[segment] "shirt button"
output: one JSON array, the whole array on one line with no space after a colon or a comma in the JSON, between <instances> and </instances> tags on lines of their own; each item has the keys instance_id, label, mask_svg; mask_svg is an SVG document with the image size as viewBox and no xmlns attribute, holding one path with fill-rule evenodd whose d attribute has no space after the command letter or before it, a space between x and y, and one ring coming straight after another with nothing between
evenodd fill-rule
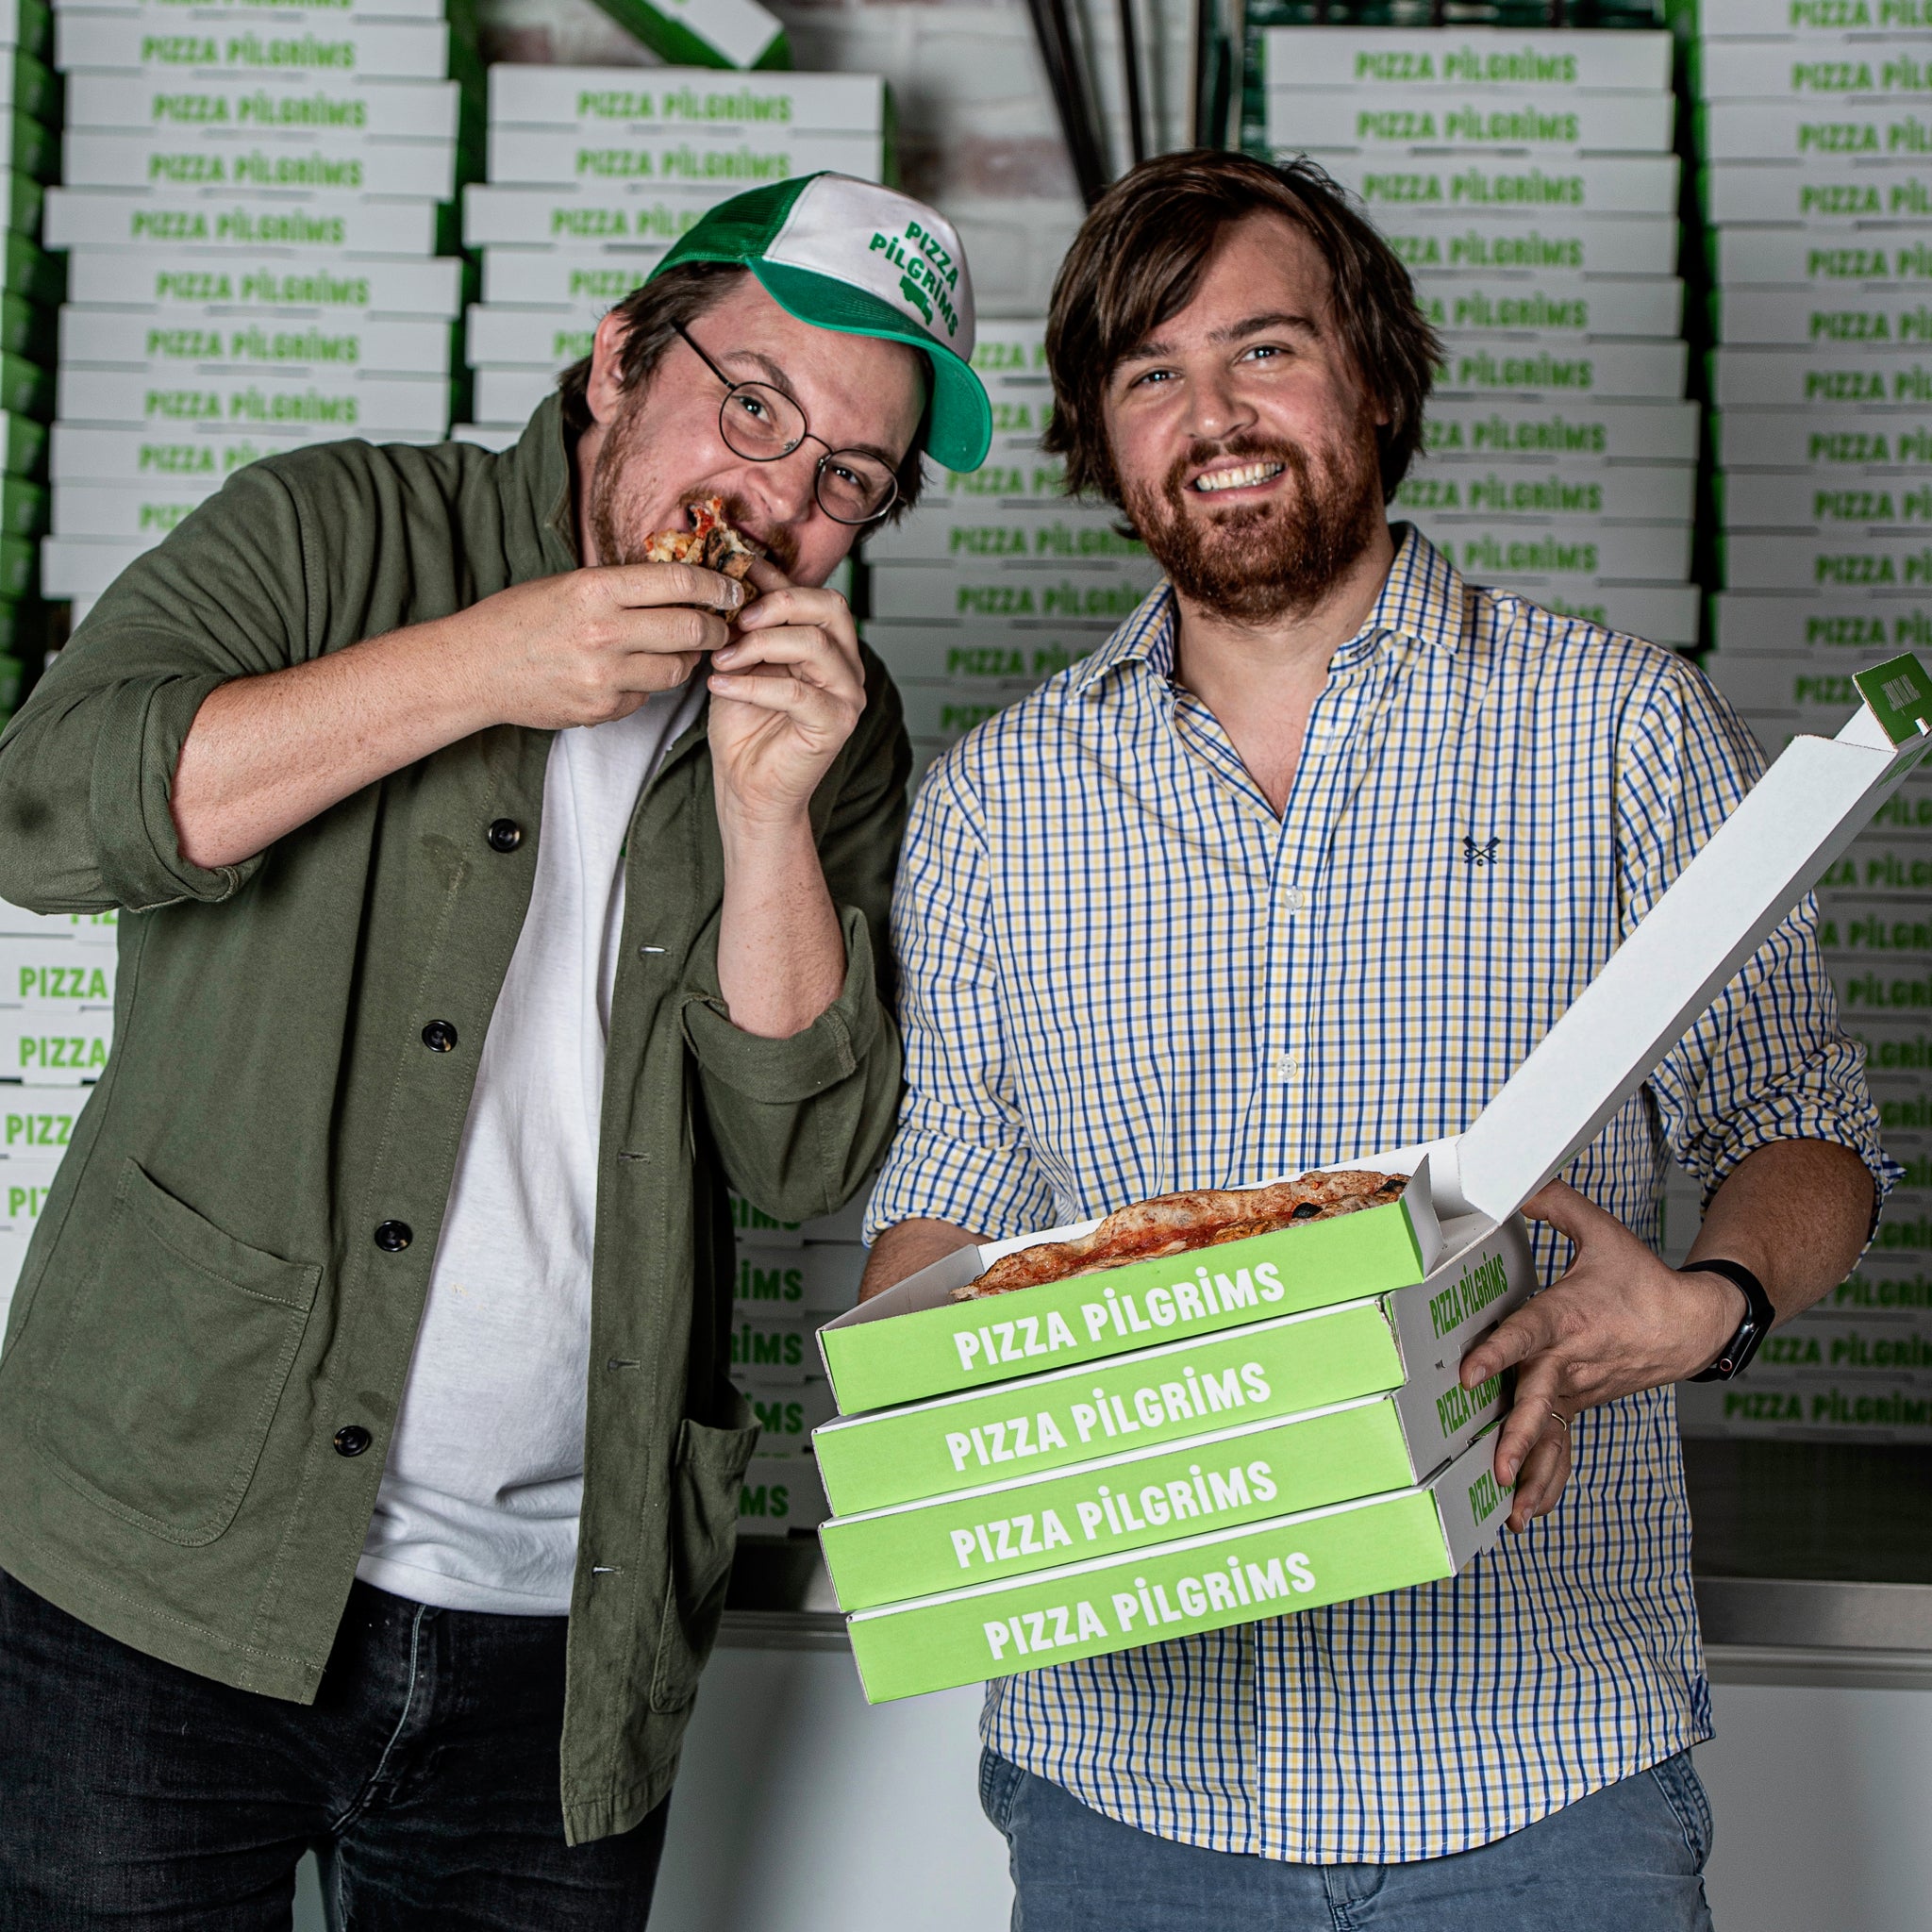
<instances>
[{"instance_id":1,"label":"shirt button","mask_svg":"<svg viewBox=\"0 0 1932 1932\"><path fill-rule=\"evenodd\" d=\"M423 1042L430 1051L441 1054L453 1051L458 1041L458 1030L452 1024L442 1020L435 1020L425 1026L421 1036Z\"/></svg>"},{"instance_id":2,"label":"shirt button","mask_svg":"<svg viewBox=\"0 0 1932 1932\"><path fill-rule=\"evenodd\" d=\"M1282 1052L1274 1057L1273 1067L1274 1077L1281 1079L1291 1079L1298 1074L1300 1067L1298 1056L1291 1052Z\"/></svg>"},{"instance_id":3,"label":"shirt button","mask_svg":"<svg viewBox=\"0 0 1932 1932\"><path fill-rule=\"evenodd\" d=\"M408 1248L413 1238L413 1231L407 1224L391 1220L381 1223L375 1231L374 1240L378 1248L388 1253L398 1253Z\"/></svg>"},{"instance_id":4,"label":"shirt button","mask_svg":"<svg viewBox=\"0 0 1932 1932\"><path fill-rule=\"evenodd\" d=\"M370 1431L361 1425L350 1424L338 1429L333 1438L333 1446L337 1454L344 1457L356 1457L366 1452L371 1445L373 1439Z\"/></svg>"},{"instance_id":5,"label":"shirt button","mask_svg":"<svg viewBox=\"0 0 1932 1932\"><path fill-rule=\"evenodd\" d=\"M487 841L491 849L501 854L511 853L518 849L523 840L523 828L514 821L505 817L491 823L486 834Z\"/></svg>"},{"instance_id":6,"label":"shirt button","mask_svg":"<svg viewBox=\"0 0 1932 1932\"><path fill-rule=\"evenodd\" d=\"M1283 903L1286 910L1291 914L1302 912L1308 903L1308 894L1300 887L1289 887L1283 894Z\"/></svg>"}]
</instances>

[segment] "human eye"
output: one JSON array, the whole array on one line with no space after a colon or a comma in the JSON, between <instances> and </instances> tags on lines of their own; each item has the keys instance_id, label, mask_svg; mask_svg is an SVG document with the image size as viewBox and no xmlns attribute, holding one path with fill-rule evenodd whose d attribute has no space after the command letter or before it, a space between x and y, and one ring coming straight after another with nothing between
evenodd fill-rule
<instances>
[{"instance_id":1,"label":"human eye","mask_svg":"<svg viewBox=\"0 0 1932 1932\"><path fill-rule=\"evenodd\" d=\"M1285 358L1288 353L1284 345L1273 343L1257 343L1245 350L1240 360L1250 365L1264 364Z\"/></svg>"},{"instance_id":2,"label":"human eye","mask_svg":"<svg viewBox=\"0 0 1932 1932\"><path fill-rule=\"evenodd\" d=\"M753 391L741 390L735 392L733 399L739 412L758 424L769 424L773 419L774 413L762 397Z\"/></svg>"}]
</instances>

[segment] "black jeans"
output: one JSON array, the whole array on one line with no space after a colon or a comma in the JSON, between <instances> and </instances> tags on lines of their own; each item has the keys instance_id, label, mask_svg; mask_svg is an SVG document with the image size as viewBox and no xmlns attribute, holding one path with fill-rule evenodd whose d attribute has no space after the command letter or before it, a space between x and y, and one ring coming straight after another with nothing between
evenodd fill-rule
<instances>
[{"instance_id":1,"label":"black jeans","mask_svg":"<svg viewBox=\"0 0 1932 1932\"><path fill-rule=\"evenodd\" d=\"M149 1657L100 1634L0 1574L0 1927L16 1932L289 1932L296 1866L307 1849L318 1851L330 1922L344 1932L632 1932L644 1927L663 1841L668 1800L631 1832L571 1849L564 1844L558 1783L567 1619L509 1617L433 1609L356 1584L316 1702L310 1707L240 1690Z\"/></svg>"}]
</instances>

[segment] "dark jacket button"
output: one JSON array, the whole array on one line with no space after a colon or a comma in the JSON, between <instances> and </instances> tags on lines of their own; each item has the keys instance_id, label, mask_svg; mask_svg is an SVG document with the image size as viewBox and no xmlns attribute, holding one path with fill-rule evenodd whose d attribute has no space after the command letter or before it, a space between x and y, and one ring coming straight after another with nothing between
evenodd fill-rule
<instances>
[{"instance_id":1,"label":"dark jacket button","mask_svg":"<svg viewBox=\"0 0 1932 1932\"><path fill-rule=\"evenodd\" d=\"M336 1453L344 1457L358 1457L370 1447L373 1440L370 1431L361 1425L348 1424L339 1429L334 1435L333 1445Z\"/></svg>"},{"instance_id":2,"label":"dark jacket button","mask_svg":"<svg viewBox=\"0 0 1932 1932\"><path fill-rule=\"evenodd\" d=\"M389 1253L398 1253L408 1248L413 1238L413 1231L407 1224L391 1220L381 1223L375 1231L374 1239L379 1249Z\"/></svg>"},{"instance_id":3,"label":"dark jacket button","mask_svg":"<svg viewBox=\"0 0 1932 1932\"><path fill-rule=\"evenodd\" d=\"M424 1027L421 1037L425 1047L436 1053L448 1053L456 1047L458 1041L458 1030L452 1024L442 1020L435 1020Z\"/></svg>"},{"instance_id":4,"label":"dark jacket button","mask_svg":"<svg viewBox=\"0 0 1932 1932\"><path fill-rule=\"evenodd\" d=\"M486 835L489 845L498 853L507 854L517 850L523 840L523 829L515 821L505 818L491 822Z\"/></svg>"}]
</instances>

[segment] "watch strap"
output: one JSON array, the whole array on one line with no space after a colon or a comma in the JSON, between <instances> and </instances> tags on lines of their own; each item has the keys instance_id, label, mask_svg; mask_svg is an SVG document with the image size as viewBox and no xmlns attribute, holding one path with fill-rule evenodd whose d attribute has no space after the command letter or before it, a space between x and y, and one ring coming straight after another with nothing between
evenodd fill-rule
<instances>
[{"instance_id":1,"label":"watch strap","mask_svg":"<svg viewBox=\"0 0 1932 1932\"><path fill-rule=\"evenodd\" d=\"M1731 1380L1743 1372L1753 1358L1775 1320L1775 1309L1761 1281L1747 1266L1727 1258L1708 1258L1682 1266L1676 1272L1683 1274L1712 1273L1731 1281L1745 1295L1747 1306L1745 1316L1712 1363L1689 1380L1696 1381Z\"/></svg>"}]
</instances>

